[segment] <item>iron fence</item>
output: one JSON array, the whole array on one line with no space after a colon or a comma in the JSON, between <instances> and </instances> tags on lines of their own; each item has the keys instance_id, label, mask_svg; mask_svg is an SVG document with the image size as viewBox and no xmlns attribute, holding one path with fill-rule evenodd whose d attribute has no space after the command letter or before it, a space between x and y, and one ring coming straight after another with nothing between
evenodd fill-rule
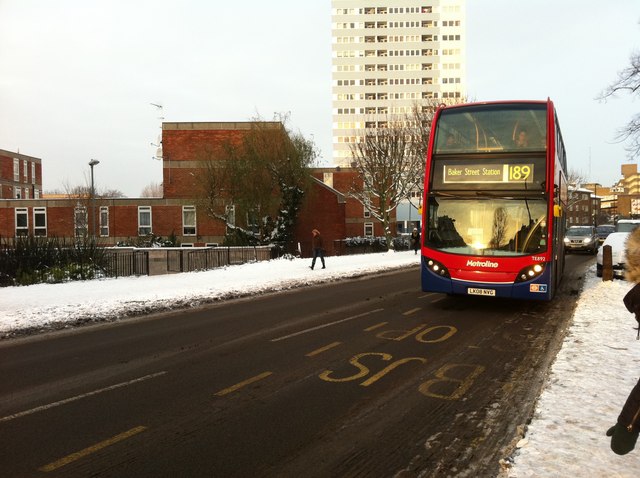
<instances>
[{"instance_id":1,"label":"iron fence","mask_svg":"<svg viewBox=\"0 0 640 478\"><path fill-rule=\"evenodd\" d=\"M117 248L110 249L105 252L105 267L104 274L109 277L116 277L138 275L148 275L150 271L150 254L166 254L166 267L163 272L169 273L192 272L213 269L230 265L235 265L272 259L275 249L271 246L254 246L252 247L226 247L204 248L169 248L151 249Z\"/></svg>"},{"instance_id":2,"label":"iron fence","mask_svg":"<svg viewBox=\"0 0 640 478\"><path fill-rule=\"evenodd\" d=\"M253 262L268 260L272 259L273 249L271 246L256 246L252 247L222 247L202 249L189 251L187 255L187 268L183 272L189 271L204 270L231 265L235 265Z\"/></svg>"},{"instance_id":3,"label":"iron fence","mask_svg":"<svg viewBox=\"0 0 640 478\"><path fill-rule=\"evenodd\" d=\"M148 275L149 256L148 251L142 250L128 250L106 250L104 254L105 265L104 274L108 277L118 277L140 275Z\"/></svg>"}]
</instances>

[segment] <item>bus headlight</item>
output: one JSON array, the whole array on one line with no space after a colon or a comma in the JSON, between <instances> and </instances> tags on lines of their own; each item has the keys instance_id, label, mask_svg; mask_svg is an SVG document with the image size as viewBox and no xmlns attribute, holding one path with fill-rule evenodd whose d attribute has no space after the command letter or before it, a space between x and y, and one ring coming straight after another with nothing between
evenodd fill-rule
<instances>
[{"instance_id":1,"label":"bus headlight","mask_svg":"<svg viewBox=\"0 0 640 478\"><path fill-rule=\"evenodd\" d=\"M432 272L437 275L443 277L450 278L450 275L447 269L439 262L429 258L425 257L424 262L425 266Z\"/></svg>"},{"instance_id":2,"label":"bus headlight","mask_svg":"<svg viewBox=\"0 0 640 478\"><path fill-rule=\"evenodd\" d=\"M517 276L515 282L523 282L535 279L543 273L547 264L541 263L543 264L535 264L528 266L520 271Z\"/></svg>"}]
</instances>

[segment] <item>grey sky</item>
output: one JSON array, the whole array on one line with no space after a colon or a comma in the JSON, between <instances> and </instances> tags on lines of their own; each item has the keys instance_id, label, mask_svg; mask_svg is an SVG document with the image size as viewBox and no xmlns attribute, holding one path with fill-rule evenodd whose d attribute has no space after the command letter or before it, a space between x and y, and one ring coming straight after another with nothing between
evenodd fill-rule
<instances>
[{"instance_id":1,"label":"grey sky","mask_svg":"<svg viewBox=\"0 0 640 478\"><path fill-rule=\"evenodd\" d=\"M95 171L97 187L122 190L127 196L138 196L146 184L161 181L161 162L153 160L160 123L158 111L150 103L162 103L165 121L246 121L259 115L270 120L274 114L290 112L291 127L314 139L327 165L331 160L331 15L330 0L292 0L231 2L144 0L0 0L0 148L42 158L45 191L87 182L90 158L101 160ZM607 186L619 178L620 164L626 161L623 145L612 144L616 129L624 125L640 105L626 96L601 104L594 99L628 63L632 50L640 48L640 6L636 0L616 0L609 2L566 0L540 0L533 2L509 0L467 0L467 77L469 97L475 100L552 98L556 103L571 166Z\"/></svg>"}]
</instances>

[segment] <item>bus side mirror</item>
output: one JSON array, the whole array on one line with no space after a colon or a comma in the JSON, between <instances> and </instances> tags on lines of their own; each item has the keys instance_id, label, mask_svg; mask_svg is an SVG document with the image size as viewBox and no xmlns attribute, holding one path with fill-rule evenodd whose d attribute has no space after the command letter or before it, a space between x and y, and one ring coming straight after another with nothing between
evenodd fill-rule
<instances>
[{"instance_id":1,"label":"bus side mirror","mask_svg":"<svg viewBox=\"0 0 640 478\"><path fill-rule=\"evenodd\" d=\"M561 217L562 215L562 209L560 205L554 205L554 212L553 210L554 217Z\"/></svg>"}]
</instances>

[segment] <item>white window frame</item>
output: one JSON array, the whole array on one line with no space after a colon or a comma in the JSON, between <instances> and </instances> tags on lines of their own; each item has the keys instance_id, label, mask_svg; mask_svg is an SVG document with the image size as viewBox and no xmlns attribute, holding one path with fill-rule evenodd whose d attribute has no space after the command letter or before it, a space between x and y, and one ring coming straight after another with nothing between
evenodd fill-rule
<instances>
[{"instance_id":1,"label":"white window frame","mask_svg":"<svg viewBox=\"0 0 640 478\"><path fill-rule=\"evenodd\" d=\"M47 237L47 211L46 207L33 207L33 230L34 236L38 236ZM41 215L44 220L44 225L40 226L38 224L38 219Z\"/></svg>"},{"instance_id":2,"label":"white window frame","mask_svg":"<svg viewBox=\"0 0 640 478\"><path fill-rule=\"evenodd\" d=\"M36 164L37 163L33 162L31 164L31 182L32 184L36 184Z\"/></svg>"},{"instance_id":3,"label":"white window frame","mask_svg":"<svg viewBox=\"0 0 640 478\"><path fill-rule=\"evenodd\" d=\"M25 160L23 160L23 168L24 178L23 178L25 183L28 183L28 162L25 158Z\"/></svg>"},{"instance_id":4,"label":"white window frame","mask_svg":"<svg viewBox=\"0 0 640 478\"><path fill-rule=\"evenodd\" d=\"M138 236L146 236L152 234L152 210L151 206L138 206ZM148 216L148 222L146 219Z\"/></svg>"},{"instance_id":5,"label":"white window frame","mask_svg":"<svg viewBox=\"0 0 640 478\"><path fill-rule=\"evenodd\" d=\"M14 158L13 161L13 170L14 182L19 182L20 178L19 158Z\"/></svg>"},{"instance_id":6,"label":"white window frame","mask_svg":"<svg viewBox=\"0 0 640 478\"><path fill-rule=\"evenodd\" d=\"M15 233L16 237L19 236L23 236L28 235L29 231L29 221L28 208L15 208ZM19 225L19 217L24 219L25 225Z\"/></svg>"},{"instance_id":7,"label":"white window frame","mask_svg":"<svg viewBox=\"0 0 640 478\"><path fill-rule=\"evenodd\" d=\"M363 233L364 237L373 237L374 235L374 226L373 222L365 222L364 224L364 228Z\"/></svg>"},{"instance_id":8,"label":"white window frame","mask_svg":"<svg viewBox=\"0 0 640 478\"><path fill-rule=\"evenodd\" d=\"M109 237L109 210L108 206L100 206L99 213L99 237Z\"/></svg>"},{"instance_id":9,"label":"white window frame","mask_svg":"<svg viewBox=\"0 0 640 478\"><path fill-rule=\"evenodd\" d=\"M77 205L74 209L74 237L79 238L86 237L88 234L88 215L87 208L81 205Z\"/></svg>"},{"instance_id":10,"label":"white window frame","mask_svg":"<svg viewBox=\"0 0 640 478\"><path fill-rule=\"evenodd\" d=\"M197 224L196 207L192 205L183 205L182 208L182 222L183 236L197 236ZM193 220L191 224L188 219L191 214Z\"/></svg>"}]
</instances>

